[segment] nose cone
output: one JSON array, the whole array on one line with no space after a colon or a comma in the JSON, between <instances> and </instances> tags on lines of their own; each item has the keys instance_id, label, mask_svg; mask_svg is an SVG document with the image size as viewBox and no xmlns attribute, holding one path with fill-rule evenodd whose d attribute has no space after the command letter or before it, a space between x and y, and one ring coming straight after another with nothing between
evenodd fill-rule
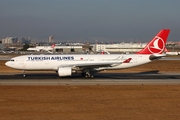
<instances>
[{"instance_id":1,"label":"nose cone","mask_svg":"<svg viewBox=\"0 0 180 120\"><path fill-rule=\"evenodd\" d=\"M10 62L9 61L4 64L9 67L10 67Z\"/></svg>"},{"instance_id":2,"label":"nose cone","mask_svg":"<svg viewBox=\"0 0 180 120\"><path fill-rule=\"evenodd\" d=\"M7 66L11 68L15 68L15 66L14 62L10 61L8 61L4 64Z\"/></svg>"}]
</instances>

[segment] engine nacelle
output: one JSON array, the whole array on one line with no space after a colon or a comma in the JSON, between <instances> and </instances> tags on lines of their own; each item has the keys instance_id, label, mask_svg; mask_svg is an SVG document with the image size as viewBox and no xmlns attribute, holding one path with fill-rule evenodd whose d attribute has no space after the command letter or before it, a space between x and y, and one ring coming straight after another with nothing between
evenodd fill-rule
<instances>
[{"instance_id":1,"label":"engine nacelle","mask_svg":"<svg viewBox=\"0 0 180 120\"><path fill-rule=\"evenodd\" d=\"M71 76L72 75L72 71L71 67L62 67L58 68L58 75L61 76Z\"/></svg>"}]
</instances>

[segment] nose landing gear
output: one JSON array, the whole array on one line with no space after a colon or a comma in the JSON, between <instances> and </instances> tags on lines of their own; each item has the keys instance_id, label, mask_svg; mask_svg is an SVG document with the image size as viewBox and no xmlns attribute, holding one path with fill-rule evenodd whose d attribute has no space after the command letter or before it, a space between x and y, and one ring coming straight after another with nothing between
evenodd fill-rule
<instances>
[{"instance_id":1,"label":"nose landing gear","mask_svg":"<svg viewBox=\"0 0 180 120\"><path fill-rule=\"evenodd\" d=\"M25 70L22 70L23 77L26 77Z\"/></svg>"}]
</instances>

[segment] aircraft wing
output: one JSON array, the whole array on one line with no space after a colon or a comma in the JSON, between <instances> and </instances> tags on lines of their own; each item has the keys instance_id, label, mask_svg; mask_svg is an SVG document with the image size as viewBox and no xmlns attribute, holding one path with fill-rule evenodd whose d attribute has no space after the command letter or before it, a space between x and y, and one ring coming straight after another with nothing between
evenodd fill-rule
<instances>
[{"instance_id":1,"label":"aircraft wing","mask_svg":"<svg viewBox=\"0 0 180 120\"><path fill-rule=\"evenodd\" d=\"M122 64L122 62L107 62L109 63L105 62L107 63L103 63L99 62L101 63L97 63L85 64L80 64L75 66L85 68L89 67L87 68L92 68L105 67L109 67L116 66Z\"/></svg>"},{"instance_id":2,"label":"aircraft wing","mask_svg":"<svg viewBox=\"0 0 180 120\"><path fill-rule=\"evenodd\" d=\"M104 67L110 67L122 64L124 62L108 62L104 63L101 62L97 63L83 63L77 64L73 65L75 64L72 64L68 65L70 64L66 65L62 65L59 67L76 67L87 68L91 68Z\"/></svg>"},{"instance_id":3,"label":"aircraft wing","mask_svg":"<svg viewBox=\"0 0 180 120\"><path fill-rule=\"evenodd\" d=\"M125 61L117 62L105 62L91 63L85 63L75 64L75 65L73 64L63 65L59 67L73 67L88 68L93 68L106 67L110 67L119 65L123 63L129 63L132 59L133 58L129 58L127 59L123 60Z\"/></svg>"}]
</instances>

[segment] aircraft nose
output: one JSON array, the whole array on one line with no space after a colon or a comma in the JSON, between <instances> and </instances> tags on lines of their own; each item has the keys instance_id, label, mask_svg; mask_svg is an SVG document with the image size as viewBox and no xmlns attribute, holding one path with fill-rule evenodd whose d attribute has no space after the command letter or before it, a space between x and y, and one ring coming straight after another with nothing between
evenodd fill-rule
<instances>
[{"instance_id":1,"label":"aircraft nose","mask_svg":"<svg viewBox=\"0 0 180 120\"><path fill-rule=\"evenodd\" d=\"M4 64L9 67L10 67L10 65L9 61Z\"/></svg>"}]
</instances>

